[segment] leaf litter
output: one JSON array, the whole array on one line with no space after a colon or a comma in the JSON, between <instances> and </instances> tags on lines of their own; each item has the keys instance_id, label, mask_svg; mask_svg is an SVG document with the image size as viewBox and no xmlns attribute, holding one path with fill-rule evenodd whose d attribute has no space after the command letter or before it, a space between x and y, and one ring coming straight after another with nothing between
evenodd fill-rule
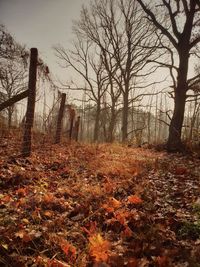
<instances>
[{"instance_id":1,"label":"leaf litter","mask_svg":"<svg viewBox=\"0 0 200 267\"><path fill-rule=\"evenodd\" d=\"M13 147L1 153L0 164L0 266L33 266L84 267L89 266L98 267L109 266L114 267L177 266L187 266L196 267L200 266L200 160L190 155L169 154L140 148L136 149L115 144L86 145L77 143L64 143L60 145L45 145L42 149L38 146L34 150L31 157L24 159L19 157Z\"/></svg>"}]
</instances>

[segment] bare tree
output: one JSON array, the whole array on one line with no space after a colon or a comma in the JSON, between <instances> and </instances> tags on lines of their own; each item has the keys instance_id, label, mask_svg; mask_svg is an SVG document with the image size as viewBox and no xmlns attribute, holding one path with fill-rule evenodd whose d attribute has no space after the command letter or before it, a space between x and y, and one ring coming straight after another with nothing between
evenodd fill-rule
<instances>
[{"instance_id":1,"label":"bare tree","mask_svg":"<svg viewBox=\"0 0 200 267\"><path fill-rule=\"evenodd\" d=\"M24 64L27 65L27 61L29 54L26 50L25 47L16 42L12 36L7 30L4 25L0 24L0 61L8 59L13 60L19 60L19 59L23 60Z\"/></svg>"},{"instance_id":2,"label":"bare tree","mask_svg":"<svg viewBox=\"0 0 200 267\"><path fill-rule=\"evenodd\" d=\"M0 24L0 103L7 101L13 97L26 90L27 88L25 79L26 77L27 66L27 62L29 54L23 46L16 42L10 33L6 29L4 25ZM10 105L6 109L8 116L8 126L11 127L12 116L15 106Z\"/></svg>"},{"instance_id":3,"label":"bare tree","mask_svg":"<svg viewBox=\"0 0 200 267\"><path fill-rule=\"evenodd\" d=\"M72 88L68 87L68 89L74 90L80 90L86 93L90 100L94 101L96 105L96 110L94 132L94 138L93 136L94 141L98 141L99 135L99 129L100 117L102 98L106 89L106 83L108 78L104 70L102 60L100 56L96 56L89 51L92 45L90 41L82 39L80 34L75 33L74 49L69 51L65 50L63 47L59 46L55 47L57 57L61 59L64 63L66 68L70 67L76 71L84 80L85 86L82 88L76 88L78 87Z\"/></svg>"},{"instance_id":4,"label":"bare tree","mask_svg":"<svg viewBox=\"0 0 200 267\"><path fill-rule=\"evenodd\" d=\"M104 65L109 75L109 82L111 87L114 82L116 84L123 97L122 124L122 141L126 141L128 134L128 116L130 91L133 89L133 84L135 84L135 79L139 76L141 71L143 70L143 76L145 76L144 69L148 58L155 49L155 44L151 45L148 37L152 36L152 27L144 20L141 12L138 8L137 2L130 0L119 0L115 1L111 0L97 0L91 5L90 9L82 7L81 18L76 24L76 29L81 34L85 36L95 43L99 47L103 59Z\"/></svg>"},{"instance_id":5,"label":"bare tree","mask_svg":"<svg viewBox=\"0 0 200 267\"><path fill-rule=\"evenodd\" d=\"M162 0L157 1L155 6L151 1L137 0L147 15L149 20L155 25L162 35L165 36L172 48L173 49L168 48L175 62L177 56L178 62L172 66L167 66L176 73L177 77L173 79L174 85L173 84L174 98L174 110L171 122L169 128L169 133L167 145L169 151L179 151L183 149L181 138L181 134L183 123L186 99L188 90L197 82L200 80L198 75L188 79L188 69L191 57L197 53L198 43L200 42L199 25L200 20L199 17L200 5L198 0L180 0L178 1Z\"/></svg>"},{"instance_id":6,"label":"bare tree","mask_svg":"<svg viewBox=\"0 0 200 267\"><path fill-rule=\"evenodd\" d=\"M17 95L23 91L27 88L27 83L26 79L27 75L26 71L21 64L16 64L15 62L8 60L8 63L4 64L4 65L0 70L0 77L2 77L0 80L0 102L4 102L10 99L14 96ZM12 122L12 117L14 110L15 106L13 104L12 106L8 106L6 109L8 116L8 126L10 129Z\"/></svg>"}]
</instances>

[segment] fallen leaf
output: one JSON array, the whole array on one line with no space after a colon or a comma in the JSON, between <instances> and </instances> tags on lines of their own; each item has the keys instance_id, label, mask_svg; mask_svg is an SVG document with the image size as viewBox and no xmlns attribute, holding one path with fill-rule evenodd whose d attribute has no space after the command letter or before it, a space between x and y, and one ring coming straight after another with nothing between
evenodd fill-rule
<instances>
[{"instance_id":1,"label":"fallen leaf","mask_svg":"<svg viewBox=\"0 0 200 267\"><path fill-rule=\"evenodd\" d=\"M188 169L184 166L177 166L174 171L175 174L178 175L182 175L188 173Z\"/></svg>"},{"instance_id":2,"label":"fallen leaf","mask_svg":"<svg viewBox=\"0 0 200 267\"><path fill-rule=\"evenodd\" d=\"M18 231L16 234L15 232L15 236L21 238L19 239L23 239L21 240L26 243L32 240L32 238L25 230L22 230Z\"/></svg>"},{"instance_id":3,"label":"fallen leaf","mask_svg":"<svg viewBox=\"0 0 200 267\"><path fill-rule=\"evenodd\" d=\"M47 211L44 211L43 215L49 218L50 218L54 215L53 211L49 210L45 210Z\"/></svg>"},{"instance_id":4,"label":"fallen leaf","mask_svg":"<svg viewBox=\"0 0 200 267\"><path fill-rule=\"evenodd\" d=\"M136 258L132 258L128 260L127 267L138 267L138 260Z\"/></svg>"},{"instance_id":5,"label":"fallen leaf","mask_svg":"<svg viewBox=\"0 0 200 267\"><path fill-rule=\"evenodd\" d=\"M18 188L20 189L16 190L16 194L20 197L25 197L27 194L27 189L25 188Z\"/></svg>"},{"instance_id":6,"label":"fallen leaf","mask_svg":"<svg viewBox=\"0 0 200 267\"><path fill-rule=\"evenodd\" d=\"M139 197L136 195L132 195L128 197L128 203L135 204L139 204L143 203L143 200Z\"/></svg>"},{"instance_id":7,"label":"fallen leaf","mask_svg":"<svg viewBox=\"0 0 200 267\"><path fill-rule=\"evenodd\" d=\"M161 267L165 267L169 266L169 260L167 256L158 256L156 259L156 266Z\"/></svg>"},{"instance_id":8,"label":"fallen leaf","mask_svg":"<svg viewBox=\"0 0 200 267\"><path fill-rule=\"evenodd\" d=\"M111 198L109 198L108 203L102 205L104 206L102 206L107 212L111 212L110 213L117 209L121 206L121 202L116 199L113 197Z\"/></svg>"},{"instance_id":9,"label":"fallen leaf","mask_svg":"<svg viewBox=\"0 0 200 267\"><path fill-rule=\"evenodd\" d=\"M89 238L89 252L92 257L93 257L96 262L102 262L100 261L107 262L108 260L108 259L110 252L110 242L106 240L104 240L100 233L98 233L90 237Z\"/></svg>"}]
</instances>

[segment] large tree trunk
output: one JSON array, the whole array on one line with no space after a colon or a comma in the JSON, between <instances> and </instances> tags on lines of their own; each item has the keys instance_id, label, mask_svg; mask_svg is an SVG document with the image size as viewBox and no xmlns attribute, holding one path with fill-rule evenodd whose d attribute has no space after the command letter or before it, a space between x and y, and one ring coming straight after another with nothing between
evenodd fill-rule
<instances>
[{"instance_id":1,"label":"large tree trunk","mask_svg":"<svg viewBox=\"0 0 200 267\"><path fill-rule=\"evenodd\" d=\"M187 52L183 53L179 53L179 58L180 58L178 75L177 82L177 86L175 89L174 107L174 111L171 122L169 128L169 135L167 144L167 148L169 152L183 151L183 145L181 139L181 135L184 117L186 98L186 93L188 88L187 84L187 80L188 64L189 54L187 57Z\"/></svg>"},{"instance_id":2,"label":"large tree trunk","mask_svg":"<svg viewBox=\"0 0 200 267\"><path fill-rule=\"evenodd\" d=\"M175 151L180 151L184 148L183 147L181 139L181 134L184 116L185 107L186 93L187 92L182 91L180 92L176 92L175 95L175 104L173 116L170 125L169 130L169 134L167 146L168 151L172 152Z\"/></svg>"},{"instance_id":3,"label":"large tree trunk","mask_svg":"<svg viewBox=\"0 0 200 267\"><path fill-rule=\"evenodd\" d=\"M127 92L123 94L123 103L122 118L122 142L123 142L127 141L128 135L128 107L129 109L128 102L128 94Z\"/></svg>"}]
</instances>

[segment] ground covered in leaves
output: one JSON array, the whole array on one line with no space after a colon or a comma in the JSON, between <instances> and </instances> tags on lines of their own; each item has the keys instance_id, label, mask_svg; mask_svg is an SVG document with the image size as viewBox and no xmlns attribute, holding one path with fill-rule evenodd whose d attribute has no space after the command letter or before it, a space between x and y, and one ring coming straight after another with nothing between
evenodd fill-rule
<instances>
[{"instance_id":1,"label":"ground covered in leaves","mask_svg":"<svg viewBox=\"0 0 200 267\"><path fill-rule=\"evenodd\" d=\"M53 145L45 143L39 146L34 146L32 156L24 159L18 156L20 143L15 140L9 140L9 144L6 139L1 142L0 153L0 266L26 267L24 266L59 267L112 267L183 266L200 267L200 161L197 157L190 155L170 155L164 152L157 152L153 150L138 149L117 145L86 145L75 143L71 144Z\"/></svg>"}]
</instances>

